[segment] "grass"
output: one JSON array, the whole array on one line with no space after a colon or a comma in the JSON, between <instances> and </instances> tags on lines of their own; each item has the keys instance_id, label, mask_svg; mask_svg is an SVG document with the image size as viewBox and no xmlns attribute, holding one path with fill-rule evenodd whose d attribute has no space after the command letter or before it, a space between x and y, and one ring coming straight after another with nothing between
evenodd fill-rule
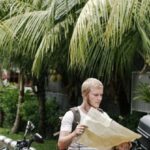
<instances>
[{"instance_id":1,"label":"grass","mask_svg":"<svg viewBox=\"0 0 150 150\"><path fill-rule=\"evenodd\" d=\"M56 150L56 146L57 140L51 139L45 139L43 144L35 143L32 144L32 147L36 148L36 150ZM14 140L21 140L23 137L23 133L13 134L11 133L9 129L1 128L0 129L0 135L3 135Z\"/></svg>"}]
</instances>

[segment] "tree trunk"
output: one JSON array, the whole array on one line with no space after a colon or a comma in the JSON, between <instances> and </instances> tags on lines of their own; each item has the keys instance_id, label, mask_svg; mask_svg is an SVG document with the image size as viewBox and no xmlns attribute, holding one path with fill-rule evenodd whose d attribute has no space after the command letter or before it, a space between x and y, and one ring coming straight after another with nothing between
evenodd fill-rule
<instances>
[{"instance_id":1,"label":"tree trunk","mask_svg":"<svg viewBox=\"0 0 150 150\"><path fill-rule=\"evenodd\" d=\"M119 101L120 111L121 115L127 115L130 111L130 103L128 101L127 96L125 92L125 91L122 90L122 88L120 88L119 93Z\"/></svg>"},{"instance_id":2,"label":"tree trunk","mask_svg":"<svg viewBox=\"0 0 150 150\"><path fill-rule=\"evenodd\" d=\"M2 68L0 63L0 86L2 86L3 85L2 80Z\"/></svg>"},{"instance_id":3,"label":"tree trunk","mask_svg":"<svg viewBox=\"0 0 150 150\"><path fill-rule=\"evenodd\" d=\"M23 73L20 73L19 78L19 94L17 107L17 111L15 121L13 127L11 131L13 132L11 133L15 133L18 132L20 126L21 120L21 115L20 114L21 110L21 106L23 102L24 96L24 77Z\"/></svg>"},{"instance_id":4,"label":"tree trunk","mask_svg":"<svg viewBox=\"0 0 150 150\"><path fill-rule=\"evenodd\" d=\"M0 127L3 127L4 115L3 110L0 109Z\"/></svg>"},{"instance_id":5,"label":"tree trunk","mask_svg":"<svg viewBox=\"0 0 150 150\"><path fill-rule=\"evenodd\" d=\"M42 77L38 79L37 88L38 89L37 94L38 99L39 103L39 115L40 113L39 120L39 130L40 134L44 137L46 136L46 109L45 104L46 106L45 102L46 104L45 89L45 76Z\"/></svg>"},{"instance_id":6,"label":"tree trunk","mask_svg":"<svg viewBox=\"0 0 150 150\"><path fill-rule=\"evenodd\" d=\"M0 106L0 127L3 127L4 114L2 108ZM0 86L3 86L2 79L2 68L0 63ZM0 94L1 94L1 93L0 92Z\"/></svg>"},{"instance_id":7,"label":"tree trunk","mask_svg":"<svg viewBox=\"0 0 150 150\"><path fill-rule=\"evenodd\" d=\"M127 87L124 87L129 85L128 81L130 80L128 79L126 79L126 85L124 84L123 86L123 82L119 82L119 77L118 79L118 83L116 89L118 97L118 99L120 110L120 114L124 116L125 115L127 115L130 111L130 107L129 96L126 90ZM130 88L129 86L128 89Z\"/></svg>"}]
</instances>

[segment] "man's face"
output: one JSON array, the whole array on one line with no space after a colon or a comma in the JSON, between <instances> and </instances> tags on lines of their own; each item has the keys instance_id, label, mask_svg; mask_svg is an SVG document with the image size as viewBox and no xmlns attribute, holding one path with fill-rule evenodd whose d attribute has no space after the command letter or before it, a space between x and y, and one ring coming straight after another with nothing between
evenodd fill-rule
<instances>
[{"instance_id":1,"label":"man's face","mask_svg":"<svg viewBox=\"0 0 150 150\"><path fill-rule=\"evenodd\" d=\"M88 94L87 97L87 102L90 106L95 108L99 108L99 106L102 100L103 92L103 88L92 88Z\"/></svg>"}]
</instances>

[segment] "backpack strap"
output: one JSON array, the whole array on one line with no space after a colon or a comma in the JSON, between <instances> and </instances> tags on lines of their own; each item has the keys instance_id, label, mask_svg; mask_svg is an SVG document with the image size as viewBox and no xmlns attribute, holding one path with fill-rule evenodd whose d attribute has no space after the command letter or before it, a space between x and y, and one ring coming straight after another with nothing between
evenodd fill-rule
<instances>
[{"instance_id":1,"label":"backpack strap","mask_svg":"<svg viewBox=\"0 0 150 150\"><path fill-rule=\"evenodd\" d=\"M73 132L78 124L79 124L80 120L80 114L78 108L79 107L74 107L70 108L70 111L72 111L74 117L72 126L72 130ZM54 136L60 135L59 134L60 131L53 133L53 137ZM60 121L62 120L63 116L61 116L59 117Z\"/></svg>"},{"instance_id":2,"label":"backpack strap","mask_svg":"<svg viewBox=\"0 0 150 150\"><path fill-rule=\"evenodd\" d=\"M104 113L103 109L100 108L96 109L102 113Z\"/></svg>"},{"instance_id":3,"label":"backpack strap","mask_svg":"<svg viewBox=\"0 0 150 150\"><path fill-rule=\"evenodd\" d=\"M72 126L72 131L74 131L76 127L79 123L80 121L80 117L81 119L78 107L72 107L74 108L70 108L70 109L73 113L74 118Z\"/></svg>"}]
</instances>

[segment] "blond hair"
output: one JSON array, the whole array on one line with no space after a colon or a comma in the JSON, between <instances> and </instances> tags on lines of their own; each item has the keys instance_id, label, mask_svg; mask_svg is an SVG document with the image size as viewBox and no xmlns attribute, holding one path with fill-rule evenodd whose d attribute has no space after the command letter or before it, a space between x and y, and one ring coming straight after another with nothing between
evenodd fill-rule
<instances>
[{"instance_id":1,"label":"blond hair","mask_svg":"<svg viewBox=\"0 0 150 150\"><path fill-rule=\"evenodd\" d=\"M86 95L90 92L91 88L103 88L103 85L101 81L95 78L89 78L87 79L83 82L83 83L81 87L81 90L82 96Z\"/></svg>"}]
</instances>

